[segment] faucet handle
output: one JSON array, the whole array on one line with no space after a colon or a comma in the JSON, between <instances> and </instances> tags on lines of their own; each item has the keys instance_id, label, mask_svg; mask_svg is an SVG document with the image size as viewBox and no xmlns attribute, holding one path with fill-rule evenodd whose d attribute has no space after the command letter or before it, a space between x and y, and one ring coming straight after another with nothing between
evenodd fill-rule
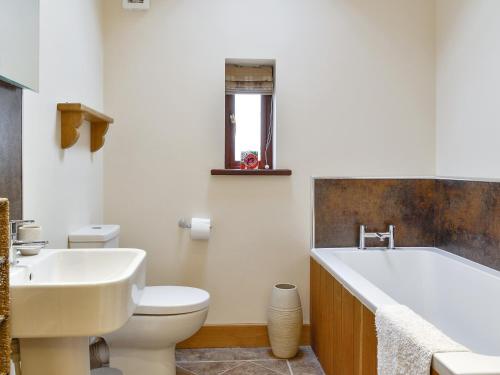
<instances>
[{"instance_id":1,"label":"faucet handle","mask_svg":"<svg viewBox=\"0 0 500 375\"><path fill-rule=\"evenodd\" d=\"M26 219L21 219L19 220L11 220L8 222L12 225L14 225L18 226L24 224L34 223L35 221L36 220Z\"/></svg>"}]
</instances>

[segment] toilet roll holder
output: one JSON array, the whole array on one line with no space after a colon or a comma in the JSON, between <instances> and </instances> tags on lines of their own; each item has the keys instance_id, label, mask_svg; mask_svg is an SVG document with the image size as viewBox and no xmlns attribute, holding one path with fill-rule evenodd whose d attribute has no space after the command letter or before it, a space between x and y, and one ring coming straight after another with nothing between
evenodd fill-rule
<instances>
[{"instance_id":1,"label":"toilet roll holder","mask_svg":"<svg viewBox=\"0 0 500 375\"><path fill-rule=\"evenodd\" d=\"M180 219L178 223L178 225L180 228L187 229L191 229L191 224L188 220L184 219Z\"/></svg>"},{"instance_id":2,"label":"toilet roll holder","mask_svg":"<svg viewBox=\"0 0 500 375\"><path fill-rule=\"evenodd\" d=\"M191 222L189 220L185 219L180 219L178 223L178 225L180 228L187 229L191 229L192 227ZM210 225L210 229L212 229L212 225Z\"/></svg>"}]
</instances>

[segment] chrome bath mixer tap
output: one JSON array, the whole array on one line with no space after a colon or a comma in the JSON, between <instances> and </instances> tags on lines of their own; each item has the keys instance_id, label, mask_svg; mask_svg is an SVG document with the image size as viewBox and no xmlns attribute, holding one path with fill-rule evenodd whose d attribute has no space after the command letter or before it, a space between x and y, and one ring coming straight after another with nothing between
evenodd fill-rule
<instances>
[{"instance_id":1,"label":"chrome bath mixer tap","mask_svg":"<svg viewBox=\"0 0 500 375\"><path fill-rule=\"evenodd\" d=\"M395 227L394 225L388 225L388 232L366 232L366 225L360 225L359 240L359 249L366 249L365 238L378 238L382 242L388 239L388 244L387 249L395 249L394 235Z\"/></svg>"}]
</instances>

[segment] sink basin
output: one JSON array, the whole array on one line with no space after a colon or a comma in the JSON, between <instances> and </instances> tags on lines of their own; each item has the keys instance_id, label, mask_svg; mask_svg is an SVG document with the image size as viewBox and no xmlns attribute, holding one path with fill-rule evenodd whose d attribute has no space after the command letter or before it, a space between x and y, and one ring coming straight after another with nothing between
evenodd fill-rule
<instances>
[{"instance_id":1,"label":"sink basin","mask_svg":"<svg viewBox=\"0 0 500 375\"><path fill-rule=\"evenodd\" d=\"M90 375L90 366L88 344L88 336L99 336L116 330L123 326L134 312L140 300L145 284L145 261L146 253L141 249L82 249L42 250L39 255L19 258L19 264L11 268L10 275L11 309L11 327L12 337L20 339L23 365L23 375Z\"/></svg>"},{"instance_id":2,"label":"sink basin","mask_svg":"<svg viewBox=\"0 0 500 375\"><path fill-rule=\"evenodd\" d=\"M42 250L39 255L20 258L19 265L12 268L10 285L12 318L11 322L12 336L16 338L96 336L111 332L121 327L133 313L138 303L145 284L145 252L137 249L94 249L72 250Z\"/></svg>"}]
</instances>

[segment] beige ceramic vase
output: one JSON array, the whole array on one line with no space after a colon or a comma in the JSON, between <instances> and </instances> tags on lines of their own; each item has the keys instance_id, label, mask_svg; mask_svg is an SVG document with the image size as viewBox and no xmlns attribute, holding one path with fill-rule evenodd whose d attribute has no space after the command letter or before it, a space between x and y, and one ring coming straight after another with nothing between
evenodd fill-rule
<instances>
[{"instance_id":1,"label":"beige ceramic vase","mask_svg":"<svg viewBox=\"0 0 500 375\"><path fill-rule=\"evenodd\" d=\"M303 321L303 317L300 297L296 286L291 284L276 284L273 289L271 299L271 303L268 310L268 332L273 354L279 358L292 358L297 354L300 340Z\"/></svg>"}]
</instances>

